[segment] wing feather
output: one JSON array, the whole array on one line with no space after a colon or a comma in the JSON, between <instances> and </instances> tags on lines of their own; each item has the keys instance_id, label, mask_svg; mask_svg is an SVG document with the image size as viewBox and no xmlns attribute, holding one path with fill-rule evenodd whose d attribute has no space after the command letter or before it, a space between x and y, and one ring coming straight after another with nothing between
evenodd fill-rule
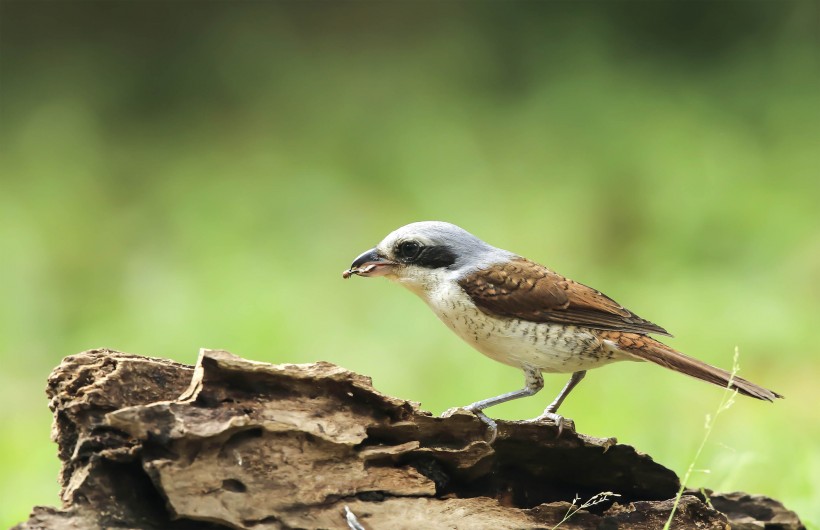
<instances>
[{"instance_id":1,"label":"wing feather","mask_svg":"<svg viewBox=\"0 0 820 530\"><path fill-rule=\"evenodd\" d=\"M564 277L543 266L523 258L519 258L471 274L461 279L459 284L480 310L491 315L532 321L566 324L605 330L670 335L665 329L636 315L599 291Z\"/></svg>"}]
</instances>

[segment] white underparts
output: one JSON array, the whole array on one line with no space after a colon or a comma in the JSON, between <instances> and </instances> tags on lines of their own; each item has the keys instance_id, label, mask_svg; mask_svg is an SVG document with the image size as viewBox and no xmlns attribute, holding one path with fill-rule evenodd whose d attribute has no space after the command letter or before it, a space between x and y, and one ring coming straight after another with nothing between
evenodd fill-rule
<instances>
[{"instance_id":1,"label":"white underparts","mask_svg":"<svg viewBox=\"0 0 820 530\"><path fill-rule=\"evenodd\" d=\"M427 270L404 276L400 279L394 278L420 296L441 320L460 337L483 354L499 362L519 368L531 366L544 372L569 373L590 369L610 363L631 358L610 341L601 341L592 330L559 324L539 323L516 319L498 318L487 314L478 309L469 297L446 270Z\"/></svg>"}]
</instances>

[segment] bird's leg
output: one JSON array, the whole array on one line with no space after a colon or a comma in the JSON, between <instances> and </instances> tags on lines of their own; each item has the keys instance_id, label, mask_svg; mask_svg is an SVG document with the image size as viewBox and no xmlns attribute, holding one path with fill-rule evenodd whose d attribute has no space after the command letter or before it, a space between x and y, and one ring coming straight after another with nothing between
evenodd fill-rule
<instances>
[{"instance_id":1,"label":"bird's leg","mask_svg":"<svg viewBox=\"0 0 820 530\"><path fill-rule=\"evenodd\" d=\"M465 410L472 412L483 422L488 426L489 444L495 440L497 433L497 423L483 413L484 409L513 400L534 395L543 388L544 383L540 370L534 368L526 365L523 369L525 376L525 387L519 390L506 393L501 395L476 402L464 407Z\"/></svg>"},{"instance_id":2,"label":"bird's leg","mask_svg":"<svg viewBox=\"0 0 820 530\"><path fill-rule=\"evenodd\" d=\"M586 375L586 371L579 371L573 373L570 379L550 405L545 409L545 413L555 413L568 395Z\"/></svg>"},{"instance_id":3,"label":"bird's leg","mask_svg":"<svg viewBox=\"0 0 820 530\"><path fill-rule=\"evenodd\" d=\"M541 421L547 419L552 421L557 425L559 430L559 437L563 429L565 420L561 415L557 414L557 410L569 394L586 375L586 371L579 371L573 373L570 379L550 405L547 406L543 414L532 421Z\"/></svg>"},{"instance_id":4,"label":"bird's leg","mask_svg":"<svg viewBox=\"0 0 820 530\"><path fill-rule=\"evenodd\" d=\"M525 376L525 386L523 389L506 393L501 395L475 402L463 408L474 413L496 405L517 399L534 395L543 388L544 384L540 370L527 366L523 368Z\"/></svg>"}]
</instances>

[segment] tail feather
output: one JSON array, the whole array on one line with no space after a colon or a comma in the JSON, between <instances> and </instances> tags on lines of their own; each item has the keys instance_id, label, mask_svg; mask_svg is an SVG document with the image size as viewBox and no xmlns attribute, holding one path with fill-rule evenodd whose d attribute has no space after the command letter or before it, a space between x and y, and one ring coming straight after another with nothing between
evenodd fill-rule
<instances>
[{"instance_id":1,"label":"tail feather","mask_svg":"<svg viewBox=\"0 0 820 530\"><path fill-rule=\"evenodd\" d=\"M624 351L641 360L645 360L704 381L723 387L729 387L744 395L758 399L771 402L784 396L760 386L720 368L715 367L679 352L647 336L630 333L620 333L618 338L613 337L620 350Z\"/></svg>"}]
</instances>

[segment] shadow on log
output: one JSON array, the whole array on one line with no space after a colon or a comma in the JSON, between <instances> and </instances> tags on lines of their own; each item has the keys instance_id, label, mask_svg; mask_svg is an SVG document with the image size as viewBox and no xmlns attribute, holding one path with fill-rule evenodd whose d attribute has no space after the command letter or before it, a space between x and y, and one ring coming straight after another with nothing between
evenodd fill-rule
<instances>
[{"instance_id":1,"label":"shadow on log","mask_svg":"<svg viewBox=\"0 0 820 530\"><path fill-rule=\"evenodd\" d=\"M122 527L144 529L345 529L359 526L369 530L413 528L514 529L554 528L573 529L661 529L671 510L680 481L674 473L629 446L565 431L559 438L555 426L500 421L498 438L491 446L484 441L484 425L468 412L441 419L419 409L416 404L382 394L372 388L370 379L329 363L271 365L239 358L221 350L202 350L196 367L107 350L94 350L68 357L50 376L47 390L55 419L52 436L59 446L63 509L36 507L32 517L18 529L81 529ZM736 493L727 495L691 493L682 497L671 528L728 529L803 529L797 516L772 499ZM617 493L561 522L577 496L581 502L603 492ZM345 506L354 517L347 522Z\"/></svg>"}]
</instances>

